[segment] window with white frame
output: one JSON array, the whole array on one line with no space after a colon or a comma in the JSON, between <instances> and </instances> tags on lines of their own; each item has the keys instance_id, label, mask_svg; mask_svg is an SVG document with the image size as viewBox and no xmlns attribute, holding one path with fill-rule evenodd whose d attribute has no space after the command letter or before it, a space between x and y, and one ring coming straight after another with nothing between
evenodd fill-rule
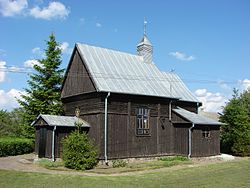
<instances>
[{"instance_id":1,"label":"window with white frame","mask_svg":"<svg viewBox=\"0 0 250 188\"><path fill-rule=\"evenodd\" d=\"M149 116L150 110L147 108L142 107L137 109L137 113L136 130L136 135L139 136L150 135L149 122Z\"/></svg>"}]
</instances>

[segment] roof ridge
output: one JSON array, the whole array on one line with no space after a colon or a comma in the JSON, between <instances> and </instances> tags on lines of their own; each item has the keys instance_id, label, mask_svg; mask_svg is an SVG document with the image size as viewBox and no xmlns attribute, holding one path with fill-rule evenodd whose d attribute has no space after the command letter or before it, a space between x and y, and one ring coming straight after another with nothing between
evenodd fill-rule
<instances>
[{"instance_id":1,"label":"roof ridge","mask_svg":"<svg viewBox=\"0 0 250 188\"><path fill-rule=\"evenodd\" d=\"M136 57L141 59L142 61L143 59L143 57L136 54L133 54L131 53L118 50L117 50L110 48L100 46L96 46L91 44L81 43L77 42L76 45L81 45L90 47L97 48L105 50L114 51L112 52L120 53L126 55L136 56Z\"/></svg>"}]
</instances>

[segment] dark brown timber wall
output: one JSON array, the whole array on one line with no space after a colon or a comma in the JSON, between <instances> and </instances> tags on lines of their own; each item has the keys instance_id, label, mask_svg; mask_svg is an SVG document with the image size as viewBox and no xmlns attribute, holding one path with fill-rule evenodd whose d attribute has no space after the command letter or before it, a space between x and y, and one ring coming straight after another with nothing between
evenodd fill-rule
<instances>
[{"instance_id":1,"label":"dark brown timber wall","mask_svg":"<svg viewBox=\"0 0 250 188\"><path fill-rule=\"evenodd\" d=\"M169 118L169 100L155 97L137 96L111 93L110 97L108 99L108 159L135 157L141 157L165 155L173 155L175 154L188 156L188 130L191 125L189 122L177 114L173 113L171 115L171 121ZM100 155L99 158L104 160L104 104L107 93L90 93L64 98L63 101L66 115L74 115L76 107L79 107L81 111L81 117L91 125L89 132L90 136L98 147ZM192 133L192 143L193 145L192 156L205 156L217 154L219 153L219 129L213 130L211 128L211 136L210 141L204 141L202 137L202 133L195 129ZM136 136L136 110L140 107L145 107L150 109L150 119L149 117L150 132L150 136ZM195 112L197 105L196 103L179 102L178 105ZM174 126L171 124L174 122ZM181 122L178 124L175 122Z\"/></svg>"},{"instance_id":2,"label":"dark brown timber wall","mask_svg":"<svg viewBox=\"0 0 250 188\"><path fill-rule=\"evenodd\" d=\"M189 127L185 124L175 124L174 127L174 138L175 142L174 147L175 154L180 155L188 156L188 129Z\"/></svg>"},{"instance_id":3,"label":"dark brown timber wall","mask_svg":"<svg viewBox=\"0 0 250 188\"><path fill-rule=\"evenodd\" d=\"M35 148L35 152L39 157L43 157L50 158L52 157L51 153L52 137L52 127L46 126L38 126L40 127L36 127L36 137ZM41 146L43 151L44 149L44 152L41 152ZM43 139L40 138L43 137Z\"/></svg>"},{"instance_id":4,"label":"dark brown timber wall","mask_svg":"<svg viewBox=\"0 0 250 188\"><path fill-rule=\"evenodd\" d=\"M78 51L76 49L72 58L72 61L70 62L68 72L66 72L65 80L64 80L62 92L61 94L62 98L64 98L70 96L76 95L84 93L96 91L93 83L89 76L89 74L86 68L83 63Z\"/></svg>"},{"instance_id":5,"label":"dark brown timber wall","mask_svg":"<svg viewBox=\"0 0 250 188\"><path fill-rule=\"evenodd\" d=\"M169 120L169 109L168 100L163 101L155 100L149 100L143 97L139 98L138 96L132 97L125 96L121 97L116 95L110 95L108 106L108 157L111 159L117 158L136 157L156 156L157 155L169 154L169 155L174 153L174 147L173 132L174 130ZM150 109L149 125L150 129L150 136L136 136L136 112L139 107L145 107ZM102 126L101 130L101 134L105 135L104 134L104 114L103 111L100 120ZM101 146L104 146L104 135L101 139ZM104 102L104 97L102 101Z\"/></svg>"},{"instance_id":6,"label":"dark brown timber wall","mask_svg":"<svg viewBox=\"0 0 250 188\"><path fill-rule=\"evenodd\" d=\"M206 138L202 135L202 130L204 129L204 125L195 125L195 127L192 132L192 156L195 157L201 157L206 156L219 155L220 153L220 130L219 126L209 126L210 130L210 137Z\"/></svg>"},{"instance_id":7,"label":"dark brown timber wall","mask_svg":"<svg viewBox=\"0 0 250 188\"><path fill-rule=\"evenodd\" d=\"M36 129L36 135L35 152L39 157L52 158L52 142L53 126L37 126ZM62 139L69 135L72 131L76 130L76 128L74 127L58 127L57 125L55 132L55 139L54 152L56 158L62 157L63 148L62 145ZM41 134L39 132L42 130L46 130L44 135L45 139L42 143L40 139ZM40 146L44 147L44 151L45 149L44 155L40 153L39 152L39 147L42 147ZM82 131L88 132L88 128L82 128Z\"/></svg>"}]
</instances>

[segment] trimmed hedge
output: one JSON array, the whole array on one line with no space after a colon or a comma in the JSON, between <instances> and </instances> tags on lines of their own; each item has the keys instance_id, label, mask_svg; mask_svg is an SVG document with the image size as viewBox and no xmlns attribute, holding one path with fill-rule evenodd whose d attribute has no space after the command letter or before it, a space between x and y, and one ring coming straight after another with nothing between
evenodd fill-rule
<instances>
[{"instance_id":1,"label":"trimmed hedge","mask_svg":"<svg viewBox=\"0 0 250 188\"><path fill-rule=\"evenodd\" d=\"M33 140L24 138L6 137L2 138L0 138L0 157L10 156L19 155L32 152L34 149L34 145Z\"/></svg>"}]
</instances>

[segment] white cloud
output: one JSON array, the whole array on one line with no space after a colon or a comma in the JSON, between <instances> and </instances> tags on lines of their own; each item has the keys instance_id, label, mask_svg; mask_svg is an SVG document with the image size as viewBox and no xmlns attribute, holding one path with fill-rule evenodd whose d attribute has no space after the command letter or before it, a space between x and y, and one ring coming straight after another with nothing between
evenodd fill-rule
<instances>
[{"instance_id":1,"label":"white cloud","mask_svg":"<svg viewBox=\"0 0 250 188\"><path fill-rule=\"evenodd\" d=\"M205 89L199 89L195 91L195 94L198 100L202 102L202 107L201 107L204 111L213 112L221 112L222 110L222 106L225 106L225 104L227 101L226 97L224 96L220 93L213 93L209 92Z\"/></svg>"},{"instance_id":2,"label":"white cloud","mask_svg":"<svg viewBox=\"0 0 250 188\"><path fill-rule=\"evenodd\" d=\"M191 61L195 59L195 57L194 56L190 56L184 53L176 51L177 52L170 52L169 55L174 57L179 60L184 61Z\"/></svg>"},{"instance_id":3,"label":"white cloud","mask_svg":"<svg viewBox=\"0 0 250 188\"><path fill-rule=\"evenodd\" d=\"M242 84L242 89L245 90L250 89L250 80L249 79L245 79L241 81L240 82L241 86Z\"/></svg>"},{"instance_id":4,"label":"white cloud","mask_svg":"<svg viewBox=\"0 0 250 188\"><path fill-rule=\"evenodd\" d=\"M11 109L19 107L19 102L18 104L17 99L21 99L21 95L25 95L25 92L23 91L18 90L14 89L12 89L7 92L3 90L0 90L0 109L13 110Z\"/></svg>"},{"instance_id":5,"label":"white cloud","mask_svg":"<svg viewBox=\"0 0 250 188\"><path fill-rule=\"evenodd\" d=\"M102 24L97 22L96 25L96 27L102 27Z\"/></svg>"},{"instance_id":6,"label":"white cloud","mask_svg":"<svg viewBox=\"0 0 250 188\"><path fill-rule=\"evenodd\" d=\"M38 55L42 55L42 51L41 51L40 47L36 47L31 50L33 54Z\"/></svg>"},{"instance_id":7,"label":"white cloud","mask_svg":"<svg viewBox=\"0 0 250 188\"><path fill-rule=\"evenodd\" d=\"M199 89L195 91L195 95L198 97L202 97L206 96L207 90L205 89Z\"/></svg>"},{"instance_id":8,"label":"white cloud","mask_svg":"<svg viewBox=\"0 0 250 188\"><path fill-rule=\"evenodd\" d=\"M69 48L69 44L67 42L63 42L59 47L61 49L62 53L69 54L71 54L73 50L72 48Z\"/></svg>"},{"instance_id":9,"label":"white cloud","mask_svg":"<svg viewBox=\"0 0 250 188\"><path fill-rule=\"evenodd\" d=\"M16 66L13 66L9 68L9 71L14 72L18 72L22 70L23 69Z\"/></svg>"},{"instance_id":10,"label":"white cloud","mask_svg":"<svg viewBox=\"0 0 250 188\"><path fill-rule=\"evenodd\" d=\"M5 73L6 65L5 67L6 63L7 62L1 61L0 62L0 82L3 82L5 80L6 72Z\"/></svg>"},{"instance_id":11,"label":"white cloud","mask_svg":"<svg viewBox=\"0 0 250 188\"><path fill-rule=\"evenodd\" d=\"M33 60L28 60L24 62L24 67L29 68L33 68L34 65L38 65L41 66L41 65L38 60L32 59Z\"/></svg>"},{"instance_id":12,"label":"white cloud","mask_svg":"<svg viewBox=\"0 0 250 188\"><path fill-rule=\"evenodd\" d=\"M59 19L65 19L68 15L70 12L70 10L69 9L65 7L65 5L60 2L58 2L54 1L49 3L48 7L45 7L41 8L37 6L33 7L35 8L30 9L30 15L36 17L34 18L46 19L44 20Z\"/></svg>"},{"instance_id":13,"label":"white cloud","mask_svg":"<svg viewBox=\"0 0 250 188\"><path fill-rule=\"evenodd\" d=\"M24 10L28 7L28 3L27 0L0 0L0 11L3 16L8 17L15 16L15 15L23 13Z\"/></svg>"}]
</instances>

